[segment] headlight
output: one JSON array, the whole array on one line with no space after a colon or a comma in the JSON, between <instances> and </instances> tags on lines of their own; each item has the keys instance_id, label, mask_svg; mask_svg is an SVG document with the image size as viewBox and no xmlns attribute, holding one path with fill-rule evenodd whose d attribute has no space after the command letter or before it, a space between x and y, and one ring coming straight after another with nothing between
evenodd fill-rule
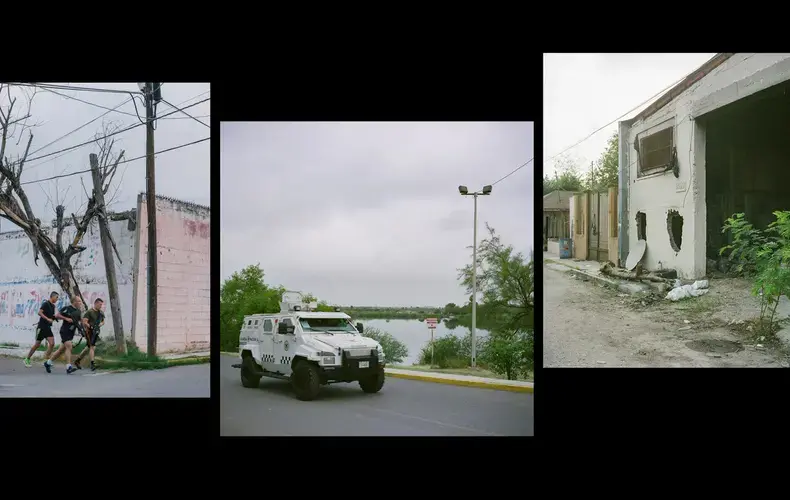
<instances>
[{"instance_id":1,"label":"headlight","mask_svg":"<svg viewBox=\"0 0 790 500\"><path fill-rule=\"evenodd\" d=\"M333 356L331 357L323 357L322 360L322 364L329 365L331 365L335 364L335 357Z\"/></svg>"}]
</instances>

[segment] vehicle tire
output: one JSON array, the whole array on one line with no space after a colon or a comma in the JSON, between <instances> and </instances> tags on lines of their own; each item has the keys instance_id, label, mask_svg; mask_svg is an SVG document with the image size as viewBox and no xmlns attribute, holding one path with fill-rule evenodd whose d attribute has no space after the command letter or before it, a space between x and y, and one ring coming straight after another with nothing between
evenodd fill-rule
<instances>
[{"instance_id":1,"label":"vehicle tire","mask_svg":"<svg viewBox=\"0 0 790 500\"><path fill-rule=\"evenodd\" d=\"M380 367L375 374L369 376L364 379L359 379L359 384L362 390L366 393L375 393L379 392L382 388L384 384L385 380L385 372L383 367Z\"/></svg>"},{"instance_id":2,"label":"vehicle tire","mask_svg":"<svg viewBox=\"0 0 790 500\"><path fill-rule=\"evenodd\" d=\"M261 376L256 374L258 370L254 360L251 356L247 356L242 360L241 375L241 381L244 388L258 388L260 383Z\"/></svg>"},{"instance_id":3,"label":"vehicle tire","mask_svg":"<svg viewBox=\"0 0 790 500\"><path fill-rule=\"evenodd\" d=\"M318 367L314 364L306 361L301 361L296 364L292 377L292 383L293 389L298 399L304 401L310 401L314 399L318 396L320 389L320 375Z\"/></svg>"}]
</instances>

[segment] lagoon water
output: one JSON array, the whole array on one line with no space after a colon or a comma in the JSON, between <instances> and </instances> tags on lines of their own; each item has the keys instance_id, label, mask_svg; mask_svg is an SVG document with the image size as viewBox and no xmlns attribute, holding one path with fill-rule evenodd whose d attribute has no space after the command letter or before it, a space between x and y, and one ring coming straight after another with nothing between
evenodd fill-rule
<instances>
[{"instance_id":1,"label":"lagoon water","mask_svg":"<svg viewBox=\"0 0 790 500\"><path fill-rule=\"evenodd\" d=\"M410 365L417 362L421 349L430 342L431 332L426 323L415 320L392 319L388 321L383 319L359 319L363 324L389 333L398 340L404 343L408 349L408 357L404 359L402 365ZM462 338L470 333L470 329L459 325L457 328L451 330L443 322L436 325L434 332L434 339L450 335L455 335ZM488 331L478 328L476 332L477 337L488 336Z\"/></svg>"}]
</instances>

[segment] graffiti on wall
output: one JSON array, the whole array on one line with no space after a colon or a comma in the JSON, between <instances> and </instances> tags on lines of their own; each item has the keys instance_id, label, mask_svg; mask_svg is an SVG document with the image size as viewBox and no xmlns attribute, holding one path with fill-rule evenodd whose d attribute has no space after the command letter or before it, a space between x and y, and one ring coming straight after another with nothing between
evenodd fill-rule
<instances>
[{"instance_id":1,"label":"graffiti on wall","mask_svg":"<svg viewBox=\"0 0 790 500\"><path fill-rule=\"evenodd\" d=\"M52 287L44 287L31 284L27 285L16 285L0 291L0 325L16 329L30 329L38 318L38 312L43 301L49 299L49 294L53 291ZM88 306L92 305L96 298L100 298L107 304L106 292L102 290L96 291L83 291L82 294ZM61 294L56 305L57 310L70 304L70 300L65 294Z\"/></svg>"},{"instance_id":2,"label":"graffiti on wall","mask_svg":"<svg viewBox=\"0 0 790 500\"><path fill-rule=\"evenodd\" d=\"M210 239L210 226L208 222L192 220L184 220L183 222L186 232L189 236L193 237L197 236L202 239Z\"/></svg>"}]
</instances>

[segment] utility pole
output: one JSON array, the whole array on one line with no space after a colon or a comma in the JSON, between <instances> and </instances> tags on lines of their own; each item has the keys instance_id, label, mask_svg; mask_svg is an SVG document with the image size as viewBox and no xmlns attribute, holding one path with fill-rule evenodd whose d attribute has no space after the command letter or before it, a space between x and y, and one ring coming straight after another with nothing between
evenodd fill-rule
<instances>
[{"instance_id":1,"label":"utility pole","mask_svg":"<svg viewBox=\"0 0 790 500\"><path fill-rule=\"evenodd\" d=\"M103 179L100 174L97 154L89 154L94 190L94 197L99 213L99 224L101 241L104 258L110 304L113 322L114 333L118 354L126 354L126 347L123 329L122 319L114 261L113 248L110 232L102 184ZM85 307L91 307L87 303Z\"/></svg>"},{"instance_id":2,"label":"utility pole","mask_svg":"<svg viewBox=\"0 0 790 500\"><path fill-rule=\"evenodd\" d=\"M155 94L161 98L159 83L147 82L144 89L146 108L146 201L148 225L147 281L148 287L147 342L147 355L156 356L157 336L157 258L155 178L154 141L154 106Z\"/></svg>"},{"instance_id":3,"label":"utility pole","mask_svg":"<svg viewBox=\"0 0 790 500\"><path fill-rule=\"evenodd\" d=\"M473 250L472 284L473 291L472 294L472 314L471 337L471 367L476 368L476 304L477 290L476 286L477 264L477 201L478 193L473 193L474 203L474 209Z\"/></svg>"}]
</instances>

